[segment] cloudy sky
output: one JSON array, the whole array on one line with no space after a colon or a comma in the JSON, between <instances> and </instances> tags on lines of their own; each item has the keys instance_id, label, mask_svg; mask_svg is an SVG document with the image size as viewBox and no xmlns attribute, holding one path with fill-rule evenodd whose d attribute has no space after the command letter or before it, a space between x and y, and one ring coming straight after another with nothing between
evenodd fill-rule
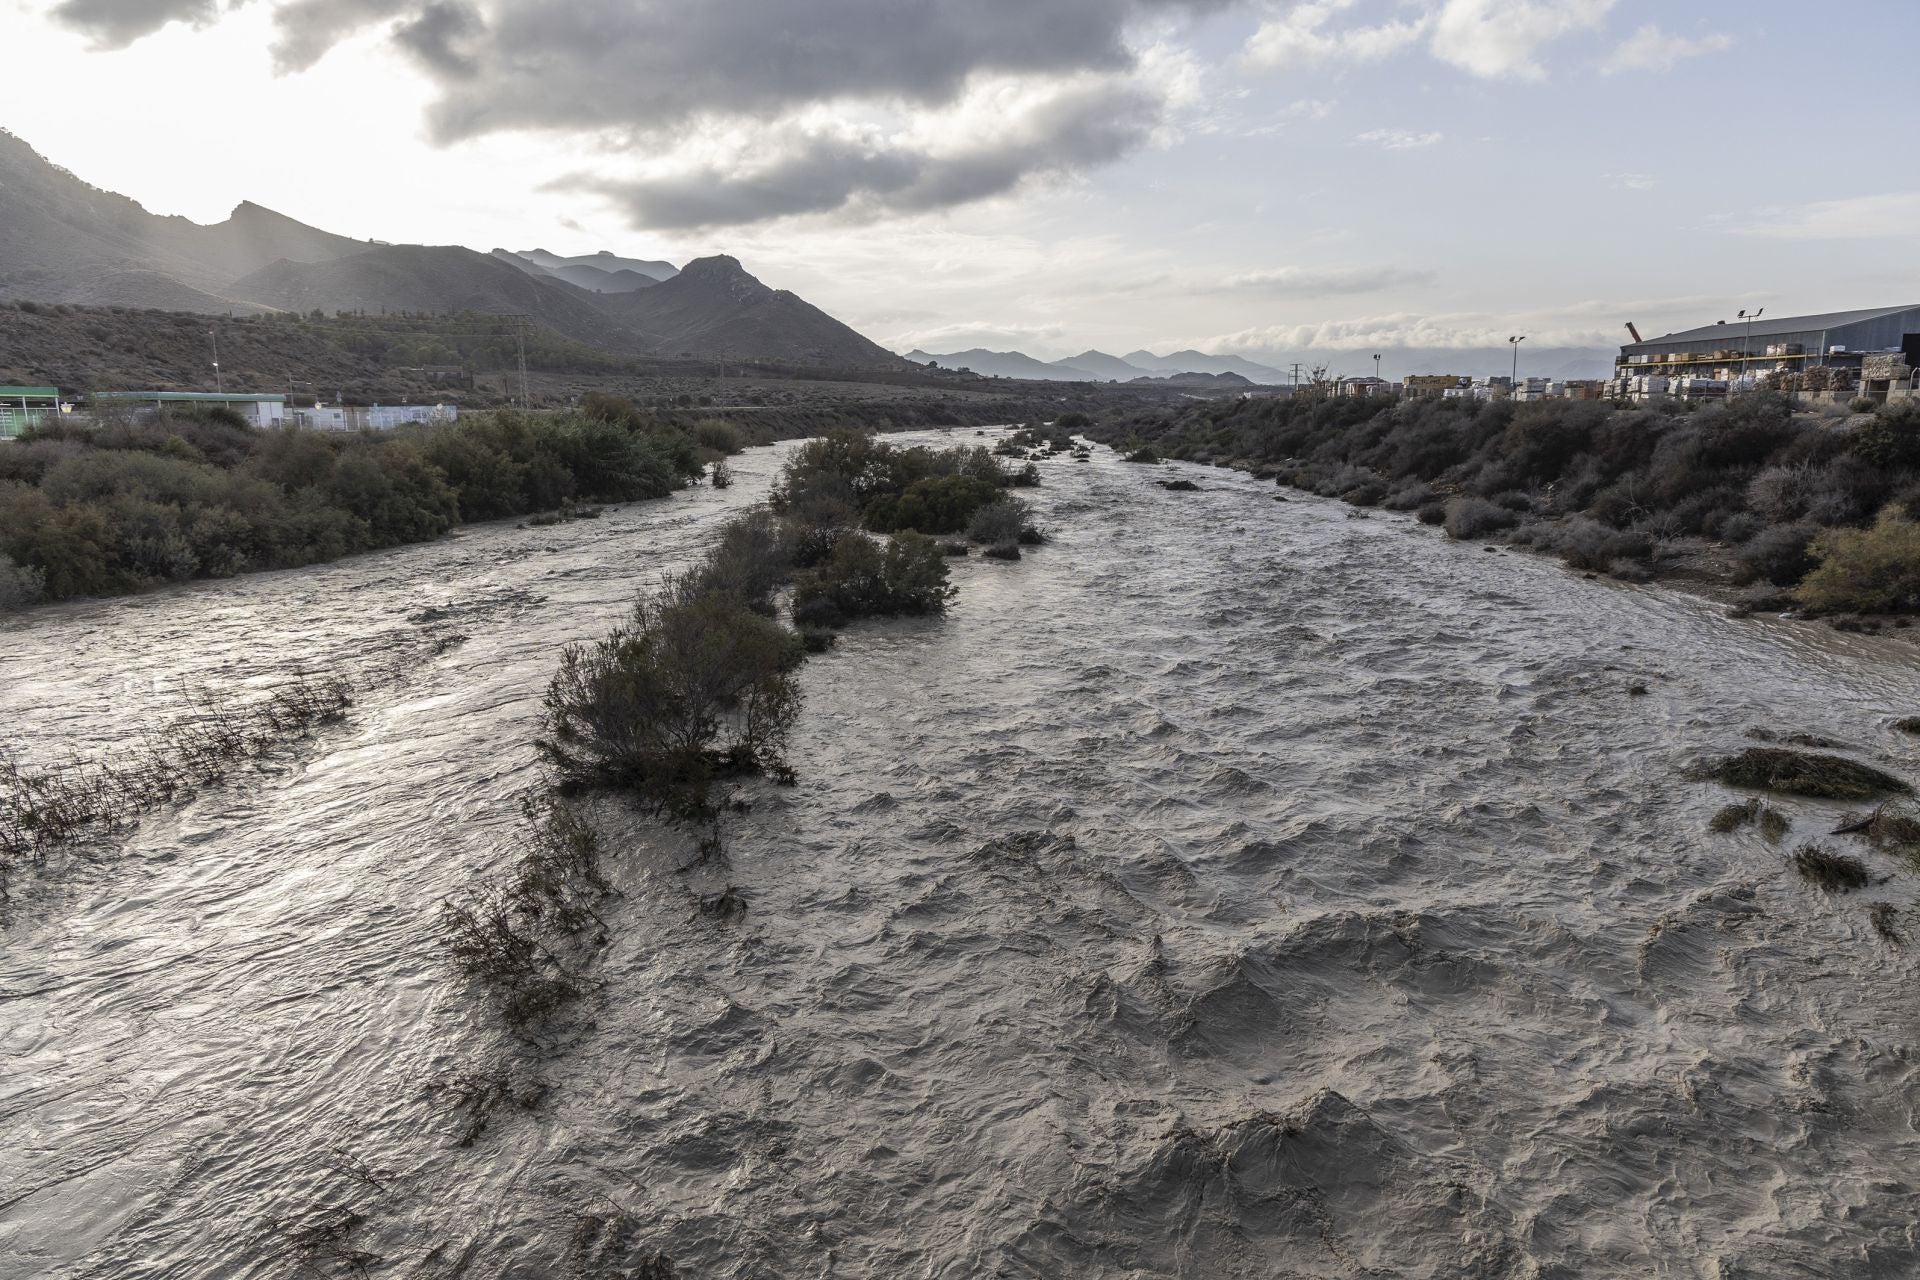
<instances>
[{"instance_id":1,"label":"cloudy sky","mask_svg":"<svg viewBox=\"0 0 1920 1280\"><path fill-rule=\"evenodd\" d=\"M1646 332L1701 324L1758 304L1784 313L1915 301L1920 188L1907 141L1920 10L1913 0L1859 0L1833 21L1784 0L555 0L0 0L8 47L0 123L84 178L162 211L211 222L244 198L355 237L671 258L731 251L770 284L794 289L886 344L935 350L1017 346L1040 356L1182 346L1278 354L1483 346L1524 330L1537 345L1615 345L1630 318Z\"/></svg>"}]
</instances>

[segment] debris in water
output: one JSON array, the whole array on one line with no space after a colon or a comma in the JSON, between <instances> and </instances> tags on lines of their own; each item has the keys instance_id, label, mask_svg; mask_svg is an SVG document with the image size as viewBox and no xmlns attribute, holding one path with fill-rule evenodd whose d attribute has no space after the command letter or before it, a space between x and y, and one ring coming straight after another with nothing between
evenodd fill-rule
<instances>
[{"instance_id":1,"label":"debris in water","mask_svg":"<svg viewBox=\"0 0 1920 1280\"><path fill-rule=\"evenodd\" d=\"M1843 799L1864 799L1887 793L1911 793L1911 785L1878 768L1843 757L1813 754L1779 748L1750 748L1713 765L1707 776L1726 785L1822 798Z\"/></svg>"}]
</instances>

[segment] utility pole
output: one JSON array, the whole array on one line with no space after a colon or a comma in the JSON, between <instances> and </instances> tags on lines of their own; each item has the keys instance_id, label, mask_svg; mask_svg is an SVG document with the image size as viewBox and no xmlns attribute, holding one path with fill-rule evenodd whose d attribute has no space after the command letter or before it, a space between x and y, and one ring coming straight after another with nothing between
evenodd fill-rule
<instances>
[{"instance_id":1,"label":"utility pole","mask_svg":"<svg viewBox=\"0 0 1920 1280\"><path fill-rule=\"evenodd\" d=\"M216 394L223 394L223 386L219 359L217 335L217 329L210 328L209 332L212 345L212 365L216 381Z\"/></svg>"},{"instance_id":2,"label":"utility pole","mask_svg":"<svg viewBox=\"0 0 1920 1280\"><path fill-rule=\"evenodd\" d=\"M1753 324L1764 312L1764 307L1750 313L1742 308L1737 317L1746 321L1746 335L1743 344L1741 372L1741 379L1743 383L1748 375L1751 356L1751 341Z\"/></svg>"},{"instance_id":3,"label":"utility pole","mask_svg":"<svg viewBox=\"0 0 1920 1280\"><path fill-rule=\"evenodd\" d=\"M517 346L521 404L523 412L530 412L530 402L528 388L528 375L526 353L526 317L518 317L515 332Z\"/></svg>"}]
</instances>

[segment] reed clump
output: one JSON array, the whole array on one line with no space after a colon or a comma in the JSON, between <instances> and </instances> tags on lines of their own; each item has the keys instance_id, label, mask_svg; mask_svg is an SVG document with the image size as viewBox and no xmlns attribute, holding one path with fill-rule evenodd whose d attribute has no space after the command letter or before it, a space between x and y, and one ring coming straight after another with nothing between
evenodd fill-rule
<instances>
[{"instance_id":1,"label":"reed clump","mask_svg":"<svg viewBox=\"0 0 1920 1280\"><path fill-rule=\"evenodd\" d=\"M614 892L601 867L602 841L596 830L573 810L549 798L523 801L524 846L503 883L474 888L442 904L442 933L454 968L485 988L501 1018L510 1027L521 1033L544 1024L591 988L579 957L607 942L607 925L595 906Z\"/></svg>"},{"instance_id":2,"label":"reed clump","mask_svg":"<svg viewBox=\"0 0 1920 1280\"><path fill-rule=\"evenodd\" d=\"M357 695L354 683L338 675L303 675L260 699L245 703L207 689L188 694L186 712L163 724L138 731L140 746L123 759L109 762L68 761L42 766L27 765L11 755L0 755L0 901L6 900L8 872L24 864L40 864L56 849L81 840L113 835L142 815L222 783L238 769L281 746L343 720Z\"/></svg>"},{"instance_id":3,"label":"reed clump","mask_svg":"<svg viewBox=\"0 0 1920 1280\"><path fill-rule=\"evenodd\" d=\"M1771 747L1750 748L1716 763L1708 770L1708 776L1726 785L1820 798L1843 799L1866 799L1890 793L1905 794L1913 790L1906 782L1876 767L1846 758Z\"/></svg>"},{"instance_id":4,"label":"reed clump","mask_svg":"<svg viewBox=\"0 0 1920 1280\"><path fill-rule=\"evenodd\" d=\"M1717 833L1731 833L1751 824L1757 824L1762 835L1769 843L1778 843L1790 827L1790 821L1777 810L1767 805L1757 796L1746 801L1727 805L1720 809L1709 822L1710 829Z\"/></svg>"},{"instance_id":5,"label":"reed clump","mask_svg":"<svg viewBox=\"0 0 1920 1280\"><path fill-rule=\"evenodd\" d=\"M1808 843L1795 850L1790 859L1792 867L1804 878L1826 893L1844 893L1866 887L1872 881L1864 862L1851 855L1837 853L1820 845Z\"/></svg>"}]
</instances>

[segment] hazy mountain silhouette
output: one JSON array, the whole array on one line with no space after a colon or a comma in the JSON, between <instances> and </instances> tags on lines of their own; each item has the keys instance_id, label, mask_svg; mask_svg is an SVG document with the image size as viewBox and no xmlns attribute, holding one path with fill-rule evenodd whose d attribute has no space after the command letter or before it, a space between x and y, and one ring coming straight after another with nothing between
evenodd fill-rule
<instances>
[{"instance_id":1,"label":"hazy mountain silhouette","mask_svg":"<svg viewBox=\"0 0 1920 1280\"><path fill-rule=\"evenodd\" d=\"M903 360L789 291L772 289L747 272L734 257L719 255L690 261L677 275L652 287L628 293L601 295L597 300L606 313L646 335L650 352L657 355L760 359L848 368L903 368Z\"/></svg>"},{"instance_id":2,"label":"hazy mountain silhouette","mask_svg":"<svg viewBox=\"0 0 1920 1280\"><path fill-rule=\"evenodd\" d=\"M521 313L569 338L615 353L710 356L851 367L902 367L900 359L790 292L770 289L728 257L702 259L680 272L668 263L619 257L607 252L566 259L542 250L485 254L459 246L390 245L338 236L248 202L214 226L152 214L132 199L91 186L45 159L12 134L0 133L0 298L225 314L277 310Z\"/></svg>"}]
</instances>

